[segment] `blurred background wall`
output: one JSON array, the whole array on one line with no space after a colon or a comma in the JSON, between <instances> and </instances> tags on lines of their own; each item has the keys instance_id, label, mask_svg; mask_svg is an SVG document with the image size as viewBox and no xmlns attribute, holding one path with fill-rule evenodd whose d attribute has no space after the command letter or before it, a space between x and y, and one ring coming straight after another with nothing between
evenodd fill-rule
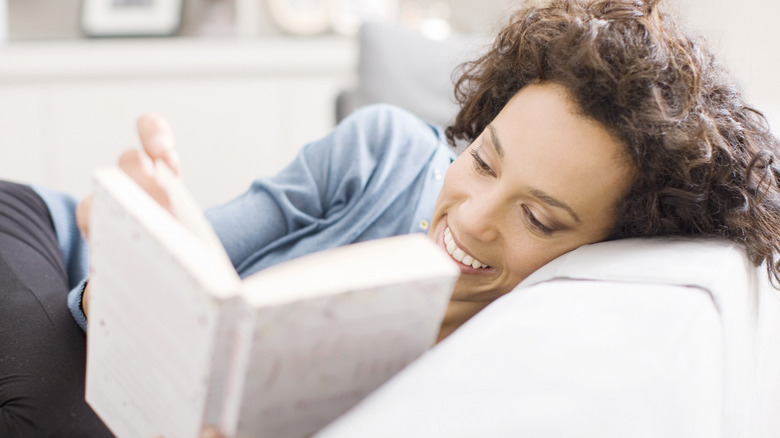
<instances>
[{"instance_id":1,"label":"blurred background wall","mask_svg":"<svg viewBox=\"0 0 780 438\"><path fill-rule=\"evenodd\" d=\"M780 27L777 22L780 11L780 2L769 0L666 0L688 20L692 28L704 34L719 52L743 85L751 100L765 104L780 102L780 86L775 86L773 73L780 70L780 57L777 53L777 46L780 42ZM81 0L0 0L0 5L5 1L8 8L8 33L11 41L81 38L79 15L81 8ZM509 0L401 0L399 5L414 4L424 9L438 3L448 5L448 20L454 32L489 33L496 29L501 20L517 1ZM209 14L233 14L237 8L236 2L248 3L244 0L183 0L183 25L178 35L189 36L207 33ZM255 0L260 3L256 9L256 32L258 36L278 35L282 33L262 4L263 0ZM223 27L223 35L231 32ZM211 29L212 33L219 34L219 30Z\"/></svg>"},{"instance_id":2,"label":"blurred background wall","mask_svg":"<svg viewBox=\"0 0 780 438\"><path fill-rule=\"evenodd\" d=\"M143 111L159 111L169 118L177 134L185 168L185 178L203 205L226 200L243 190L254 177L274 173L292 158L301 145L326 133L334 125L334 100L341 90L354 86L357 54L356 39L347 19L354 19L356 5L379 10L381 5L393 4L396 20L440 38L449 33L491 35L517 2L509 0L182 0L181 25L173 36L152 38L86 38L80 25L85 2L162 2L175 0L0 0L0 10L7 10L7 26L0 25L0 173L1 178L48 185L82 195L90 191L89 169L113 163L120 150L136 145L133 120ZM666 0L688 20L690 27L706 36L737 79L749 101L766 114L777 133L780 122L780 89L774 75L780 70L780 57L776 53L780 30L775 17L780 16L780 3L769 0ZM332 26L300 28L279 19L279 8L294 12L298 8L314 9L325 4L338 5L343 14L329 16Z\"/></svg>"}]
</instances>

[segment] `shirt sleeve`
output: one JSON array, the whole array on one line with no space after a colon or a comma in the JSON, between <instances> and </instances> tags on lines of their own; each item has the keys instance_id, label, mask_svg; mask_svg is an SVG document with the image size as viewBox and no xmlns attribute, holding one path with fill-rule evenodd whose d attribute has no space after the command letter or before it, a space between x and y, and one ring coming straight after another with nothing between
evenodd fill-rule
<instances>
[{"instance_id":1,"label":"shirt sleeve","mask_svg":"<svg viewBox=\"0 0 780 438\"><path fill-rule=\"evenodd\" d=\"M418 173L437 144L438 138L435 128L405 111L386 105L375 105L357 111L343 121L328 136L304 146L292 163L275 176L256 180L244 194L225 204L209 209L207 215L235 267L243 277L271 264L270 260L279 255L277 250L328 228L338 228L331 223L343 220L346 212L370 192L365 188L382 180L382 191L402 190L392 185L408 186L407 178L400 177L399 172ZM343 236L344 241L333 244L349 243L353 236ZM425 147L412 147L414 142L421 142ZM358 215L352 215L349 220L359 221ZM410 168L409 162L414 162L415 169ZM342 236L328 236L337 240ZM313 244L313 250L322 249ZM360 230L358 224L351 229Z\"/></svg>"},{"instance_id":2,"label":"shirt sleeve","mask_svg":"<svg viewBox=\"0 0 780 438\"><path fill-rule=\"evenodd\" d=\"M53 223L58 243L62 256L68 280L68 285L71 289L68 295L67 301L71 314L82 329L86 330L86 319L81 306L82 297L88 274L89 264L89 252L87 242L81 235L78 229L75 216L75 210L78 202L72 195L39 186L32 186L33 190L38 194L47 206Z\"/></svg>"}]
</instances>

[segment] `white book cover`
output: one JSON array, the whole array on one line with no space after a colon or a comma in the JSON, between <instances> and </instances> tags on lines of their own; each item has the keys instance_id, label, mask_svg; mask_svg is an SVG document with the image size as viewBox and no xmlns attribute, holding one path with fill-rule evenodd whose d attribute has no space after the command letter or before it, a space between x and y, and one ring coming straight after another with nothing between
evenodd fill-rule
<instances>
[{"instance_id":1,"label":"white book cover","mask_svg":"<svg viewBox=\"0 0 780 438\"><path fill-rule=\"evenodd\" d=\"M117 437L197 438L203 424L217 425L227 437L306 437L326 425L433 345L459 270L444 252L421 235L403 236L356 244L307 256L261 271L241 281L204 217L178 181L170 180L169 197L176 217L158 205L117 168L97 172L91 222L92 272L90 280L90 318L88 326L87 401Z\"/></svg>"}]
</instances>

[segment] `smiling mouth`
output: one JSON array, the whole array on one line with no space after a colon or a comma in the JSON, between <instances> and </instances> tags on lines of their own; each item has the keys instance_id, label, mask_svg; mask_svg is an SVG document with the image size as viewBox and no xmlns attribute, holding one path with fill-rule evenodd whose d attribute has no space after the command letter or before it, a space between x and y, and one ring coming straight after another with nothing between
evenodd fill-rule
<instances>
[{"instance_id":1,"label":"smiling mouth","mask_svg":"<svg viewBox=\"0 0 780 438\"><path fill-rule=\"evenodd\" d=\"M491 267L474 258L456 245L449 227L446 227L444 231L444 242L447 252L457 261L467 266L469 266L475 269L482 268L487 268Z\"/></svg>"}]
</instances>

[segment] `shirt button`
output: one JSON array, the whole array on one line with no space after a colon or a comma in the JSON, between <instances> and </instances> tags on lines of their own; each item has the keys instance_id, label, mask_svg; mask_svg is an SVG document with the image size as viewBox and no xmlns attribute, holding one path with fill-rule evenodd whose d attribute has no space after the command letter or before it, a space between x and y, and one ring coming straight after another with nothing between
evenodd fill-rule
<instances>
[{"instance_id":1,"label":"shirt button","mask_svg":"<svg viewBox=\"0 0 780 438\"><path fill-rule=\"evenodd\" d=\"M426 230L429 228L429 224L428 221L424 220L421 220L419 225L422 230Z\"/></svg>"},{"instance_id":2,"label":"shirt button","mask_svg":"<svg viewBox=\"0 0 780 438\"><path fill-rule=\"evenodd\" d=\"M434 169L434 173L436 181L441 179L441 174L439 170L438 169Z\"/></svg>"}]
</instances>

